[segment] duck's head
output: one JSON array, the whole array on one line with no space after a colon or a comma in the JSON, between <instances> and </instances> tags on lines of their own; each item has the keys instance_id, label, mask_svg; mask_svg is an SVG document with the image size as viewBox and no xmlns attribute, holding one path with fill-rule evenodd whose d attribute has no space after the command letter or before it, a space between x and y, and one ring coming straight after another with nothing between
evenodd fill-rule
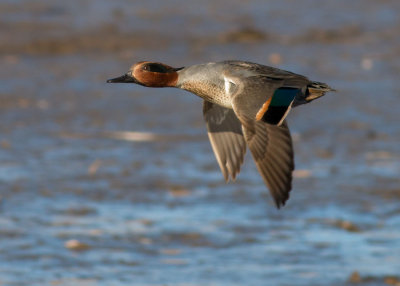
<instances>
[{"instance_id":1,"label":"duck's head","mask_svg":"<svg viewBox=\"0 0 400 286\"><path fill-rule=\"evenodd\" d=\"M133 64L128 72L123 75L119 77L107 80L107 83L134 83L142 85L148 87L173 87L177 85L178 75L177 71L183 68L174 68L170 66L160 63L156 62L143 61Z\"/></svg>"}]
</instances>

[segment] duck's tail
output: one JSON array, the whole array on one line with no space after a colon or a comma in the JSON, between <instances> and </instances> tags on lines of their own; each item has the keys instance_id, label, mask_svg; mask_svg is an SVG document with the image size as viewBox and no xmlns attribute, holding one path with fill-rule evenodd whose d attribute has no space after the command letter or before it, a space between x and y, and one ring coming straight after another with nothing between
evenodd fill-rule
<instances>
[{"instance_id":1,"label":"duck's tail","mask_svg":"<svg viewBox=\"0 0 400 286\"><path fill-rule=\"evenodd\" d=\"M319 82L311 82L307 87L305 98L306 102L310 102L324 95L325 95L326 92L332 91L336 91L336 90L328 86L327 84Z\"/></svg>"}]
</instances>

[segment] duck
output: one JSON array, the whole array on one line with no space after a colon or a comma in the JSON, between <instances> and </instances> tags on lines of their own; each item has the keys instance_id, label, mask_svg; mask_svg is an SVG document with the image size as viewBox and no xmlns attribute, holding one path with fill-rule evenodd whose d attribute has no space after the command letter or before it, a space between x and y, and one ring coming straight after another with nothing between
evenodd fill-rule
<instances>
[{"instance_id":1,"label":"duck","mask_svg":"<svg viewBox=\"0 0 400 286\"><path fill-rule=\"evenodd\" d=\"M206 125L209 139L215 156L226 182L231 179L234 181L239 173L248 146L256 166L278 209L286 203L289 197L292 186L293 172L295 167L293 145L286 118L291 108L308 103L323 96L327 92L336 91L324 83L310 80L305 76L277 68L246 61L230 60L176 68L159 62L141 61L133 64L127 72L121 76L107 80L108 83L132 83L147 87L159 88L166 87L180 88L198 96L203 99L203 115Z\"/></svg>"}]
</instances>

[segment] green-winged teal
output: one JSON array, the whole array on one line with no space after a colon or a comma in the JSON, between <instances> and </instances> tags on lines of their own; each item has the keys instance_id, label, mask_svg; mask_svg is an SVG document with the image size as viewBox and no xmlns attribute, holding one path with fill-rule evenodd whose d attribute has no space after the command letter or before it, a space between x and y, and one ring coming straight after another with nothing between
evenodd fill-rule
<instances>
[{"instance_id":1,"label":"green-winged teal","mask_svg":"<svg viewBox=\"0 0 400 286\"><path fill-rule=\"evenodd\" d=\"M183 89L195 94L204 99L203 112L207 127L210 141L217 160L226 181L231 177L234 180L239 172L246 150L246 143L252 154L258 170L271 193L278 208L287 202L291 188L294 165L293 150L291 136L285 118L292 107L309 102L324 95L327 91L334 91L327 84L311 81L307 77L287 71L255 63L240 61L227 61L202 64L181 68L176 68L157 62L142 61L133 65L127 73L120 77L108 80L109 83L134 83L149 87L175 87Z\"/></svg>"}]
</instances>

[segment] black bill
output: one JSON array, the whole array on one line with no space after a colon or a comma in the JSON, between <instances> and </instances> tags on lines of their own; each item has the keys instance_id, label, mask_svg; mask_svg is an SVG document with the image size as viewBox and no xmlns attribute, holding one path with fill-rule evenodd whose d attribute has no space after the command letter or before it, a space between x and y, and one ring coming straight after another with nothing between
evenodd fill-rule
<instances>
[{"instance_id":1,"label":"black bill","mask_svg":"<svg viewBox=\"0 0 400 286\"><path fill-rule=\"evenodd\" d=\"M116 78L110 79L107 80L107 83L135 83L139 84L139 82L133 77L127 74L125 74L121 76Z\"/></svg>"}]
</instances>

